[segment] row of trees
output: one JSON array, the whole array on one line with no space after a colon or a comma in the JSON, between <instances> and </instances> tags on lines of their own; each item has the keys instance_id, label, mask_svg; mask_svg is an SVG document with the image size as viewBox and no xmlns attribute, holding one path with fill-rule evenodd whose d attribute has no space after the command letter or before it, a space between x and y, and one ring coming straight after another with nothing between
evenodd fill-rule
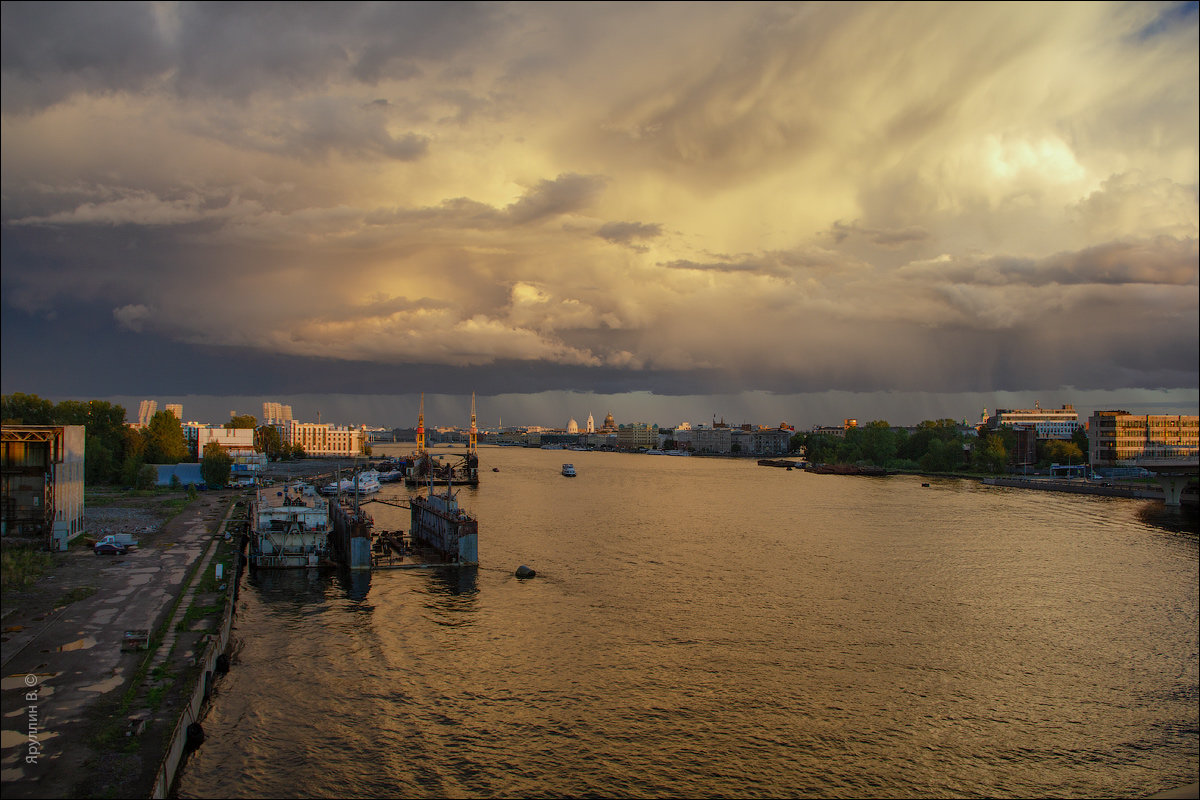
<instances>
[{"instance_id":1,"label":"row of trees","mask_svg":"<svg viewBox=\"0 0 1200 800\"><path fill-rule=\"evenodd\" d=\"M143 430L126 426L124 407L103 401L62 401L57 404L33 394L16 393L0 396L0 420L9 424L44 425L83 425L85 429L85 477L88 484L152 485L155 479L154 471L145 469L152 464L173 464L189 461L193 458L184 436L180 420L166 410L155 414ZM302 446L293 447L283 442L277 429L271 426L258 426L256 418L249 415L231 417L225 428L255 428L255 447L273 460L299 458L305 455ZM225 479L211 484L223 486L229 475L226 467Z\"/></svg>"},{"instance_id":2,"label":"row of trees","mask_svg":"<svg viewBox=\"0 0 1200 800\"><path fill-rule=\"evenodd\" d=\"M940 472L964 471L1001 473L1007 470L1017 449L1017 433L1007 427L978 437L965 435L954 419L924 420L911 435L907 429L894 429L887 421L878 420L847 430L843 438L818 433L796 434L790 443L794 452L803 448L809 462L873 465L892 469L907 469ZM1086 431L1079 429L1071 441L1039 441L1037 447L1037 466L1046 466L1052 463L1083 463L1087 449Z\"/></svg>"}]
</instances>

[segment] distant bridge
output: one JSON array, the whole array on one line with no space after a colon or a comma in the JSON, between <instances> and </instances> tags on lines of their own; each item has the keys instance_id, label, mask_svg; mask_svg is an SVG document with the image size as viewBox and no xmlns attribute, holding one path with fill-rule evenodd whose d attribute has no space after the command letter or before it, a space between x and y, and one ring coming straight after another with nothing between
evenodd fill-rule
<instances>
[{"instance_id":1,"label":"distant bridge","mask_svg":"<svg viewBox=\"0 0 1200 800\"><path fill-rule=\"evenodd\" d=\"M1179 506L1181 493L1192 477L1200 473L1200 448L1188 447L1160 447L1146 449L1133 463L1153 473L1164 490L1164 503L1169 506Z\"/></svg>"}]
</instances>

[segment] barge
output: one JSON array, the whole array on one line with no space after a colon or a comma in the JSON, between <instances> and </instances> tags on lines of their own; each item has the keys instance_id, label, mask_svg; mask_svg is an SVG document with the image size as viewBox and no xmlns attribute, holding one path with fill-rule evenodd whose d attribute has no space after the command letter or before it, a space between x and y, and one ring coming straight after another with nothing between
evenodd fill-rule
<instances>
[{"instance_id":1,"label":"barge","mask_svg":"<svg viewBox=\"0 0 1200 800\"><path fill-rule=\"evenodd\" d=\"M287 484L281 489L274 487L259 489L250 505L248 522L249 540L248 559L251 566L259 568L294 568L323 566L329 562L330 502L319 495L315 487L306 483Z\"/></svg>"}]
</instances>

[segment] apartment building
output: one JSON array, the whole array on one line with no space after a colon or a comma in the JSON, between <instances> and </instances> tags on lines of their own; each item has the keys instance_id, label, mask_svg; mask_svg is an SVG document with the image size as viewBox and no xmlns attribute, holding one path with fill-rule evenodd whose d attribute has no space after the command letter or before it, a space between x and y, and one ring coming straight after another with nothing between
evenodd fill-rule
<instances>
[{"instance_id":1,"label":"apartment building","mask_svg":"<svg viewBox=\"0 0 1200 800\"><path fill-rule=\"evenodd\" d=\"M327 423L302 423L291 419L284 428L284 442L292 446L300 445L308 456L320 457L355 456L363 454L366 432L361 428L336 427Z\"/></svg>"}]
</instances>

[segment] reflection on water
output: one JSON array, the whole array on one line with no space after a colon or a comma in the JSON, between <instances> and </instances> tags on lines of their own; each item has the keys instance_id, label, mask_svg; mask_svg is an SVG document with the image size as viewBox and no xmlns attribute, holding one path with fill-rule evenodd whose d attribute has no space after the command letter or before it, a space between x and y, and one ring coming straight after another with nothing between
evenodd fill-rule
<instances>
[{"instance_id":1,"label":"reflection on water","mask_svg":"<svg viewBox=\"0 0 1200 800\"><path fill-rule=\"evenodd\" d=\"M1200 534L1200 508L1193 506L1168 507L1159 502L1143 502L1137 511L1137 518L1145 524L1173 533L1181 533L1195 535Z\"/></svg>"},{"instance_id":2,"label":"reflection on water","mask_svg":"<svg viewBox=\"0 0 1200 800\"><path fill-rule=\"evenodd\" d=\"M243 586L236 629L238 656L204 722L207 738L181 775L180 796L518 797L522 796L1137 797L1193 781L1200 752L1200 563L1188 514L1139 501L985 487L974 481L818 476L731 460L571 453L580 477L561 478L561 452L485 447L482 484L459 499L480 521L480 567L359 573L257 572ZM401 511L374 507L381 528L407 527ZM534 580L513 577L519 563L538 570Z\"/></svg>"}]
</instances>

